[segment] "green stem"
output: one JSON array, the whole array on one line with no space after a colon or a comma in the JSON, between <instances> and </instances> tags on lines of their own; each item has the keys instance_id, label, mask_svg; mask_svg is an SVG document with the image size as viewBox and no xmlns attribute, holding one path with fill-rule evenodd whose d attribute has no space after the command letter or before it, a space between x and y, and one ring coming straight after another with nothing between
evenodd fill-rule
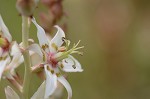
<instances>
[{"instance_id":1,"label":"green stem","mask_svg":"<svg viewBox=\"0 0 150 99\"><path fill-rule=\"evenodd\" d=\"M22 92L23 94L22 99L29 99L29 91L31 76L31 65L29 51L25 50L25 52L23 52L24 59L25 69L24 79ZM22 16L22 36L23 48L27 48L28 46L29 31L28 17Z\"/></svg>"}]
</instances>

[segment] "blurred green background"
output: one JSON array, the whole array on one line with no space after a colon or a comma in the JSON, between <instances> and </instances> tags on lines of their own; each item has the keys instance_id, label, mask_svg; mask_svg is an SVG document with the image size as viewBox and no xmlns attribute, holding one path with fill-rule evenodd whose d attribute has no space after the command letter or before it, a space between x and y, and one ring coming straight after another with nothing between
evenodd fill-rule
<instances>
[{"instance_id":1,"label":"blurred green background","mask_svg":"<svg viewBox=\"0 0 150 99\"><path fill-rule=\"evenodd\" d=\"M81 45L85 46L84 51L83 49L84 55L82 56L75 56L81 63L85 72L79 73L69 73L68 80L72 86L73 92L73 99L150 99L150 4L149 0L64 0L63 4L64 8L68 15L67 23L68 25L67 38L74 42L81 40ZM2 16L12 35L14 40L21 42L21 18L16 10L15 5L16 0L0 0L0 13ZM41 82L35 75L31 82L31 96L33 93L33 91L37 89ZM8 82L3 80L0 83L0 99L5 99L4 90ZM36 30L32 23L30 31L30 36L37 41L36 34ZM41 4L37 10L36 8L35 16L38 21L39 17L38 16L39 12L44 10ZM23 66L18 69L21 72L23 72Z\"/></svg>"}]
</instances>

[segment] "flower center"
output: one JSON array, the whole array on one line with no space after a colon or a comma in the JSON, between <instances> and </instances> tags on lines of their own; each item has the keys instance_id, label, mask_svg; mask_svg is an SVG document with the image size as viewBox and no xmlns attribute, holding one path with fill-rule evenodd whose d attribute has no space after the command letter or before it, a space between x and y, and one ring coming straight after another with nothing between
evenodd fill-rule
<instances>
[{"instance_id":1,"label":"flower center","mask_svg":"<svg viewBox=\"0 0 150 99\"><path fill-rule=\"evenodd\" d=\"M48 65L49 64L51 64L53 68L56 68L58 62L55 57L55 54L53 53L48 53L47 58Z\"/></svg>"},{"instance_id":2,"label":"flower center","mask_svg":"<svg viewBox=\"0 0 150 99\"><path fill-rule=\"evenodd\" d=\"M9 50L10 46L10 43L7 39L0 36L0 46L3 50L4 52Z\"/></svg>"}]
</instances>

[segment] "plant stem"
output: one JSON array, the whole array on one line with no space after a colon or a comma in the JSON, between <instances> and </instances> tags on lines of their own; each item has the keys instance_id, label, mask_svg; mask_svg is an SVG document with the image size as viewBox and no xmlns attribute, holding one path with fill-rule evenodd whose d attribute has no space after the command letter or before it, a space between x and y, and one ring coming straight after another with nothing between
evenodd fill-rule
<instances>
[{"instance_id":1,"label":"plant stem","mask_svg":"<svg viewBox=\"0 0 150 99\"><path fill-rule=\"evenodd\" d=\"M24 59L25 69L24 79L22 92L23 94L22 99L29 99L29 91L31 76L31 65L29 51L26 50L23 52ZM28 17L22 16L22 36L23 48L25 48L26 49L28 46L29 30Z\"/></svg>"}]
</instances>

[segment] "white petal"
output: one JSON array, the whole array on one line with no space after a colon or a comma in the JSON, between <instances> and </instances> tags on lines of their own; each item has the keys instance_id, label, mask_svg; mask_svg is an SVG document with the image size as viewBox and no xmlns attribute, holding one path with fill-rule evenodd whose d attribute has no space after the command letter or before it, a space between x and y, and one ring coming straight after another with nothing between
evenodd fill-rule
<instances>
[{"instance_id":1,"label":"white petal","mask_svg":"<svg viewBox=\"0 0 150 99\"><path fill-rule=\"evenodd\" d=\"M46 44L48 46L49 45L48 42L44 29L40 26L38 25L34 17L32 20L33 24L34 23L37 28L37 36L41 47ZM49 48L45 49L48 51L49 51Z\"/></svg>"},{"instance_id":2,"label":"white petal","mask_svg":"<svg viewBox=\"0 0 150 99\"><path fill-rule=\"evenodd\" d=\"M47 98L52 95L57 87L57 76L55 74L51 74L51 72L47 70L47 66L44 66L46 77L46 84L45 93L45 97L43 98Z\"/></svg>"},{"instance_id":3,"label":"white petal","mask_svg":"<svg viewBox=\"0 0 150 99\"><path fill-rule=\"evenodd\" d=\"M52 39L51 35L47 33L46 35L48 40L49 45Z\"/></svg>"},{"instance_id":4,"label":"white petal","mask_svg":"<svg viewBox=\"0 0 150 99\"><path fill-rule=\"evenodd\" d=\"M33 66L43 63L44 59L43 61L43 57L42 57L38 54L34 52L30 57L31 57L31 61L32 65Z\"/></svg>"},{"instance_id":5,"label":"white petal","mask_svg":"<svg viewBox=\"0 0 150 99\"><path fill-rule=\"evenodd\" d=\"M82 72L83 70L80 63L72 56L70 54L68 58L62 60L62 64L63 66L62 70L66 72Z\"/></svg>"},{"instance_id":6,"label":"white petal","mask_svg":"<svg viewBox=\"0 0 150 99\"><path fill-rule=\"evenodd\" d=\"M39 57L43 57L43 56L42 52L38 44L33 44L31 45L27 48L27 49L31 51L35 52L41 56Z\"/></svg>"},{"instance_id":7,"label":"white petal","mask_svg":"<svg viewBox=\"0 0 150 99\"><path fill-rule=\"evenodd\" d=\"M6 98L9 99L20 99L16 92L10 87L8 85L5 89Z\"/></svg>"},{"instance_id":8,"label":"white petal","mask_svg":"<svg viewBox=\"0 0 150 99\"><path fill-rule=\"evenodd\" d=\"M51 97L53 97L55 99L56 98L57 99L61 99L63 95L64 91L64 86L59 82L57 82L57 88L54 93L53 93Z\"/></svg>"},{"instance_id":9,"label":"white petal","mask_svg":"<svg viewBox=\"0 0 150 99\"><path fill-rule=\"evenodd\" d=\"M17 54L21 54L21 52L19 48L19 44L18 46L17 42L14 42L14 43L11 48L11 56L13 56Z\"/></svg>"},{"instance_id":10,"label":"white petal","mask_svg":"<svg viewBox=\"0 0 150 99\"><path fill-rule=\"evenodd\" d=\"M32 99L44 99L45 91L45 80L40 86L38 89L31 98Z\"/></svg>"},{"instance_id":11,"label":"white petal","mask_svg":"<svg viewBox=\"0 0 150 99\"><path fill-rule=\"evenodd\" d=\"M10 43L12 39L12 38L7 27L6 26L0 14L0 29L1 29L4 36L5 37L7 38Z\"/></svg>"},{"instance_id":12,"label":"white petal","mask_svg":"<svg viewBox=\"0 0 150 99\"><path fill-rule=\"evenodd\" d=\"M0 63L0 79L1 79L3 72L6 66L9 61L9 58L6 58L6 60L1 60Z\"/></svg>"},{"instance_id":13,"label":"white petal","mask_svg":"<svg viewBox=\"0 0 150 99\"><path fill-rule=\"evenodd\" d=\"M66 79L62 76L60 77L58 77L58 81L63 84L66 89L68 93L68 99L71 99L72 97L72 90L70 85Z\"/></svg>"},{"instance_id":14,"label":"white petal","mask_svg":"<svg viewBox=\"0 0 150 99\"><path fill-rule=\"evenodd\" d=\"M20 54L16 54L18 55L13 56L12 60L8 66L6 67L10 69L9 70L13 72L14 70L15 69L23 63L24 61L23 55Z\"/></svg>"},{"instance_id":15,"label":"white petal","mask_svg":"<svg viewBox=\"0 0 150 99\"><path fill-rule=\"evenodd\" d=\"M15 42L12 46L11 51L12 59L8 66L7 65L7 69L11 70L9 69L13 70L12 71L16 68L22 63L23 63L24 59L21 52L19 48L19 45Z\"/></svg>"},{"instance_id":16,"label":"white petal","mask_svg":"<svg viewBox=\"0 0 150 99\"><path fill-rule=\"evenodd\" d=\"M53 44L56 45L57 49L59 47L64 43L63 38L65 38L65 34L63 30L58 26L57 25L55 26L57 29L57 33L56 34L50 42L50 46L49 44L50 48L51 53L52 52L56 52L56 49L53 45Z\"/></svg>"}]
</instances>

